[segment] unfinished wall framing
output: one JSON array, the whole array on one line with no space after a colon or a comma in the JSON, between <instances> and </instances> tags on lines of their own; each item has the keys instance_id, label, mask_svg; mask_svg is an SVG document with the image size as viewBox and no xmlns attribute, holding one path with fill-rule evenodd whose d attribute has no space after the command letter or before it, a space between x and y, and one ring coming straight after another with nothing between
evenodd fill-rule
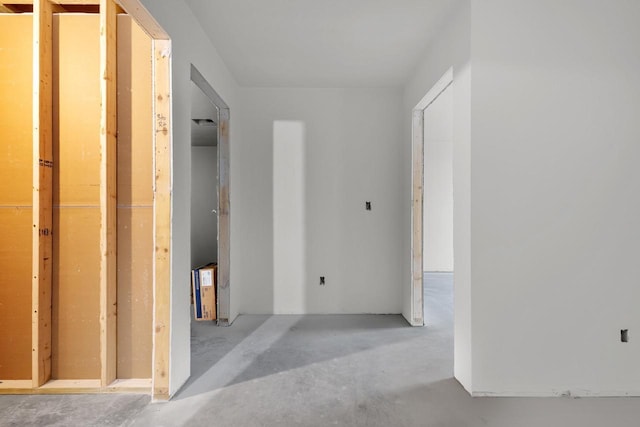
<instances>
[{"instance_id":1,"label":"unfinished wall framing","mask_svg":"<svg viewBox=\"0 0 640 427\"><path fill-rule=\"evenodd\" d=\"M36 0L0 4L0 254L0 393L74 393L128 391L151 391L156 399L167 399L169 387L170 199L170 40L137 0L64 1Z\"/></svg>"}]
</instances>

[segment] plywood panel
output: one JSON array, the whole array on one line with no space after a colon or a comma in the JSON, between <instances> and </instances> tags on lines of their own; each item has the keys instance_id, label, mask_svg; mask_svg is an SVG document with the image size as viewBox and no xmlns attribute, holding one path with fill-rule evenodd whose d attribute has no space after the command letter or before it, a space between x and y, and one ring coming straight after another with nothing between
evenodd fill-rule
<instances>
[{"instance_id":1,"label":"plywood panel","mask_svg":"<svg viewBox=\"0 0 640 427\"><path fill-rule=\"evenodd\" d=\"M0 378L6 380L31 378L31 242L31 208L14 208L0 207L0 269L1 273L0 278Z\"/></svg>"},{"instance_id":2,"label":"plywood panel","mask_svg":"<svg viewBox=\"0 0 640 427\"><path fill-rule=\"evenodd\" d=\"M0 16L0 273L0 380L22 380L31 378L31 286L32 148L32 17L27 15Z\"/></svg>"},{"instance_id":3,"label":"plywood panel","mask_svg":"<svg viewBox=\"0 0 640 427\"><path fill-rule=\"evenodd\" d=\"M32 17L27 15L1 15L0 20L0 160L0 203L7 205L31 206L32 200L31 186L32 176L31 160L32 137Z\"/></svg>"},{"instance_id":4,"label":"plywood panel","mask_svg":"<svg viewBox=\"0 0 640 427\"><path fill-rule=\"evenodd\" d=\"M54 132L61 143L57 145L56 162L58 166L54 174L54 181L57 185L54 195L54 205L94 205L98 207L100 186L100 105L101 99L99 79L100 74L99 57L99 17L95 15L79 15L65 14L54 16L54 74L56 78L54 85Z\"/></svg>"},{"instance_id":5,"label":"plywood panel","mask_svg":"<svg viewBox=\"0 0 640 427\"><path fill-rule=\"evenodd\" d=\"M118 204L123 205L141 205L150 206L153 202L153 135L152 50L152 41L132 20L129 16L119 14L118 21L118 169Z\"/></svg>"},{"instance_id":6,"label":"plywood panel","mask_svg":"<svg viewBox=\"0 0 640 427\"><path fill-rule=\"evenodd\" d=\"M152 76L152 41L127 15L119 15L118 20L118 195L118 244L117 257L118 275L117 378L151 378L152 369L153 263L153 149L152 129L153 121Z\"/></svg>"},{"instance_id":7,"label":"plywood panel","mask_svg":"<svg viewBox=\"0 0 640 427\"><path fill-rule=\"evenodd\" d=\"M120 207L118 212L118 307L117 374L118 378L151 378L152 364L152 318L153 296L152 288L153 278L153 208L130 208Z\"/></svg>"},{"instance_id":8,"label":"plywood panel","mask_svg":"<svg viewBox=\"0 0 640 427\"><path fill-rule=\"evenodd\" d=\"M65 15L54 16L54 142L54 222L53 251L55 260L53 272L52 377L56 379L97 379L101 377L100 350L100 208L100 71L99 17L94 15Z\"/></svg>"},{"instance_id":9,"label":"plywood panel","mask_svg":"<svg viewBox=\"0 0 640 427\"><path fill-rule=\"evenodd\" d=\"M99 310L99 264L100 260L99 241L100 211L96 208L77 208L65 207L54 209L54 245L53 249L56 256L53 272L52 341L52 378L57 379L95 379L100 377L100 355L99 351L100 329L98 316Z\"/></svg>"}]
</instances>

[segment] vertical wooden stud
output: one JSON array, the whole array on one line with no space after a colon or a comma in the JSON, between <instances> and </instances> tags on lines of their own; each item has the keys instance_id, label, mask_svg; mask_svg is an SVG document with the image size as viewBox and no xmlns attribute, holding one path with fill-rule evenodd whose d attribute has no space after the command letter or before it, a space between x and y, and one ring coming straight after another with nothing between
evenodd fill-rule
<instances>
[{"instance_id":1,"label":"vertical wooden stud","mask_svg":"<svg viewBox=\"0 0 640 427\"><path fill-rule=\"evenodd\" d=\"M102 387L106 387L116 379L116 328L117 324L116 289L116 232L117 228L116 217L117 198L116 187L117 99L116 28L117 10L115 0L100 0L100 50L101 72L101 113L100 146L101 157L100 174L100 215L101 219L100 240L101 265L100 280L100 332L101 382Z\"/></svg>"},{"instance_id":2,"label":"vertical wooden stud","mask_svg":"<svg viewBox=\"0 0 640 427\"><path fill-rule=\"evenodd\" d=\"M423 283L424 277L423 266L424 236L423 232L424 222L423 216L424 212L424 110L430 106L435 100L453 81L453 71L451 67L436 83L414 108L412 116L412 180L411 195L412 199L411 218L412 229L411 238L411 317L410 322L412 326L424 326Z\"/></svg>"},{"instance_id":3,"label":"vertical wooden stud","mask_svg":"<svg viewBox=\"0 0 640 427\"><path fill-rule=\"evenodd\" d=\"M230 125L230 110L227 108L219 108L219 162L218 166L219 174L219 196L218 231L218 314L219 324L225 326L229 324L230 316L230 191L230 184L229 180L230 176L230 137L229 133Z\"/></svg>"},{"instance_id":4,"label":"vertical wooden stud","mask_svg":"<svg viewBox=\"0 0 640 427\"><path fill-rule=\"evenodd\" d=\"M414 110L412 120L412 209L412 236L411 240L412 244L412 286L411 290L412 296L412 325L416 326L424 324L423 291L423 211L424 147L424 134L423 130L424 110Z\"/></svg>"},{"instance_id":5,"label":"vertical wooden stud","mask_svg":"<svg viewBox=\"0 0 640 427\"><path fill-rule=\"evenodd\" d=\"M165 400L169 398L170 311L171 295L171 129L170 123L171 117L171 78L170 74L171 44L170 40L154 40L153 46L154 58L153 62L154 86L154 140L155 162L154 207L154 234L155 238L154 279L154 301L153 374L152 387L153 398L157 400Z\"/></svg>"},{"instance_id":6,"label":"vertical wooden stud","mask_svg":"<svg viewBox=\"0 0 640 427\"><path fill-rule=\"evenodd\" d=\"M32 351L32 387L39 387L51 378L51 291L52 269L52 171L54 165L52 154L52 10L50 0L35 0L34 5L33 28L33 78L34 82L33 91L33 200L32 303Z\"/></svg>"}]
</instances>

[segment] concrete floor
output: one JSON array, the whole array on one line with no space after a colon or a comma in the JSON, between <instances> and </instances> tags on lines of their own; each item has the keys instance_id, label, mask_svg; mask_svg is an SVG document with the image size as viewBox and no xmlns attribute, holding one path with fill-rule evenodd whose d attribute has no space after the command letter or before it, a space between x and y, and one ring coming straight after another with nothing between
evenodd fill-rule
<instances>
[{"instance_id":1,"label":"concrete floor","mask_svg":"<svg viewBox=\"0 0 640 427\"><path fill-rule=\"evenodd\" d=\"M75 396L0 396L0 426L325 426L329 425L356 426L511 427L640 426L640 401L632 398L603 399L541 398L471 398L452 377L452 291L451 274L428 274L425 292L427 328L410 328L400 316L353 315L309 316L240 316L230 328L218 328L206 323L192 323L192 378L171 402L150 404L147 396L123 395Z\"/></svg>"}]
</instances>

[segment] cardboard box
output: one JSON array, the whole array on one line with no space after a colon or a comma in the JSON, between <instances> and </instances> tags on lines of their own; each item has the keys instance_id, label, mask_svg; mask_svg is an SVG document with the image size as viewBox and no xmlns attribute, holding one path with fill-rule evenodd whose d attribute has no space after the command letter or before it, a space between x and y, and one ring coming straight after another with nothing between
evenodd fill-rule
<instances>
[{"instance_id":1,"label":"cardboard box","mask_svg":"<svg viewBox=\"0 0 640 427\"><path fill-rule=\"evenodd\" d=\"M216 320L216 299L217 277L217 263L211 263L193 270L192 271L192 288L194 303L194 312L195 320L199 321L210 320Z\"/></svg>"}]
</instances>

